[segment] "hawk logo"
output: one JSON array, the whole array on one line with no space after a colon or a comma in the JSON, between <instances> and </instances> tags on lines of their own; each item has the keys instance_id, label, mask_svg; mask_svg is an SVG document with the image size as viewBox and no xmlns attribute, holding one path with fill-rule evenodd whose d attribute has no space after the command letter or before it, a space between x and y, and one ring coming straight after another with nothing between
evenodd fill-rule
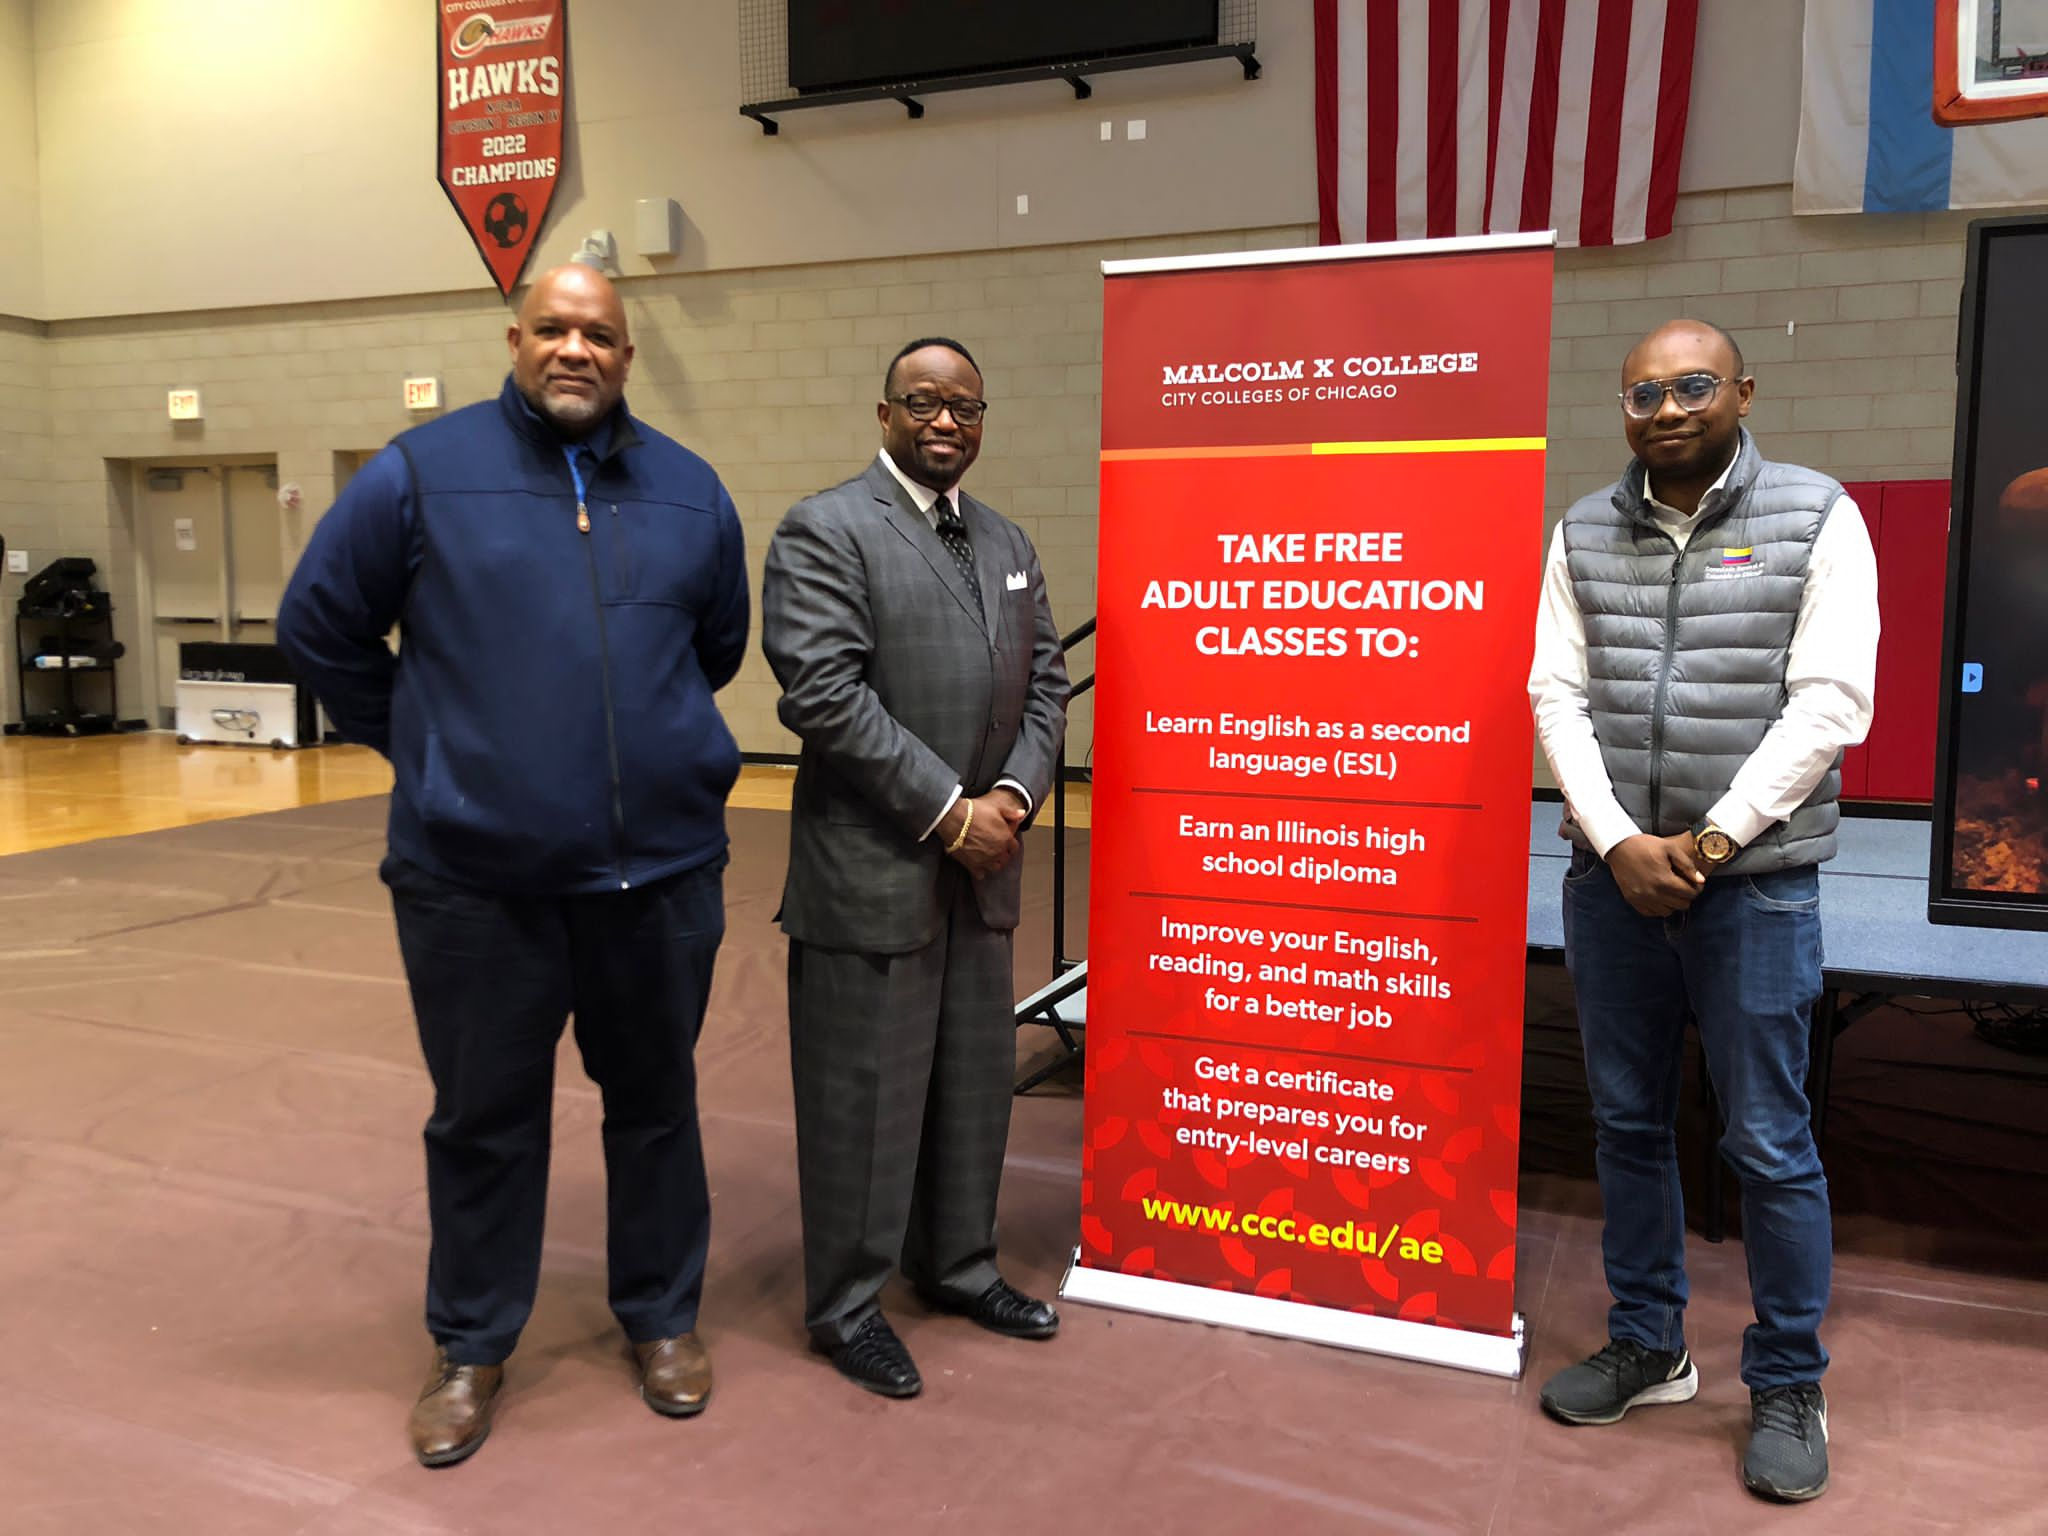
<instances>
[{"instance_id":1,"label":"hawk logo","mask_svg":"<svg viewBox=\"0 0 2048 1536\"><path fill-rule=\"evenodd\" d=\"M450 45L451 54L458 59L470 58L485 49L543 42L551 31L552 15L499 22L485 13L468 18L458 30Z\"/></svg>"}]
</instances>

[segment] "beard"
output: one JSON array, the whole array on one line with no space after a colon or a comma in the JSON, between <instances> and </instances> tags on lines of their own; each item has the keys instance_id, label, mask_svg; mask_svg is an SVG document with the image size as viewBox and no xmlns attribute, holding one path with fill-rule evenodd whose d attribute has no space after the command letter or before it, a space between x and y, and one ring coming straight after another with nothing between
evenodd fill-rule
<instances>
[{"instance_id":1,"label":"beard","mask_svg":"<svg viewBox=\"0 0 2048 1536\"><path fill-rule=\"evenodd\" d=\"M578 435L592 427L609 409L609 405L599 394L581 395L552 392L543 386L531 392L522 391L535 411L559 429Z\"/></svg>"},{"instance_id":2,"label":"beard","mask_svg":"<svg viewBox=\"0 0 2048 1536\"><path fill-rule=\"evenodd\" d=\"M921 483L933 489L948 490L961 481L979 449L959 439L944 440L957 451L950 456L933 456L925 439L913 439L907 455L898 459L899 466Z\"/></svg>"}]
</instances>

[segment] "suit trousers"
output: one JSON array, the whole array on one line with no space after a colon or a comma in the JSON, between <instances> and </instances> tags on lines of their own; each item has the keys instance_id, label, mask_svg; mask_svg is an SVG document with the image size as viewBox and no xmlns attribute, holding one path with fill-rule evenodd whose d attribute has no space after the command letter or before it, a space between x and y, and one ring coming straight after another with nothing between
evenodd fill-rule
<instances>
[{"instance_id":1,"label":"suit trousers","mask_svg":"<svg viewBox=\"0 0 2048 1536\"><path fill-rule=\"evenodd\" d=\"M943 931L930 945L902 955L831 950L791 940L789 956L789 998L806 1284L806 1327L828 1349L843 1341L877 1308L877 1298L897 1262L921 1294L955 1302L973 1301L997 1279L995 1216L1009 1123L1015 1060L1011 931L985 927L963 872L949 868L945 878L960 881Z\"/></svg>"},{"instance_id":2,"label":"suit trousers","mask_svg":"<svg viewBox=\"0 0 2048 1536\"><path fill-rule=\"evenodd\" d=\"M453 884L393 855L383 865L435 1102L425 1135L431 1241L426 1294L427 1328L456 1364L493 1364L509 1356L532 1309L540 1270L557 1045L569 1014L585 1070L601 1089L607 1186L609 1299L616 1318L636 1343L686 1332L695 1327L709 1238L709 1198L698 1124L694 1057L724 927L723 858L633 891L552 898L515 897Z\"/></svg>"}]
</instances>

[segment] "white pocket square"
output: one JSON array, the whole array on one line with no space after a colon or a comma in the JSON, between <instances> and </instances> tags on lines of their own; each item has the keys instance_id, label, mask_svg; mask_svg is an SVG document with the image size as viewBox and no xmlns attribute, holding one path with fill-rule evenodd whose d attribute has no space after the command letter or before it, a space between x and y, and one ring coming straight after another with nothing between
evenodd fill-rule
<instances>
[{"instance_id":1,"label":"white pocket square","mask_svg":"<svg viewBox=\"0 0 2048 1536\"><path fill-rule=\"evenodd\" d=\"M1025 590L1028 583L1027 573L1021 570L1007 574L1005 579L1006 590L1011 591Z\"/></svg>"}]
</instances>

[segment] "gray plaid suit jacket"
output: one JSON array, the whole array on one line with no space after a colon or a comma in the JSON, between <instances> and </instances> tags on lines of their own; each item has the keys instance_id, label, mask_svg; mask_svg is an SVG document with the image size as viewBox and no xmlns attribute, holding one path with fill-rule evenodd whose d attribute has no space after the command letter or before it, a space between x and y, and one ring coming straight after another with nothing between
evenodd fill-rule
<instances>
[{"instance_id":1,"label":"gray plaid suit jacket","mask_svg":"<svg viewBox=\"0 0 2048 1536\"><path fill-rule=\"evenodd\" d=\"M975 553L983 600L979 606L937 533L878 459L862 475L800 502L788 513L767 549L763 600L763 648L783 691L778 717L802 740L781 924L791 938L825 948L906 954L935 940L944 923L948 859L937 838L923 836L956 783L975 796L1006 776L1024 785L1039 808L1050 794L1070 688L1039 562L1027 535L995 511L963 493L958 500ZM971 884L985 925L1006 930L1018 924L1021 858L999 874Z\"/></svg>"}]
</instances>

